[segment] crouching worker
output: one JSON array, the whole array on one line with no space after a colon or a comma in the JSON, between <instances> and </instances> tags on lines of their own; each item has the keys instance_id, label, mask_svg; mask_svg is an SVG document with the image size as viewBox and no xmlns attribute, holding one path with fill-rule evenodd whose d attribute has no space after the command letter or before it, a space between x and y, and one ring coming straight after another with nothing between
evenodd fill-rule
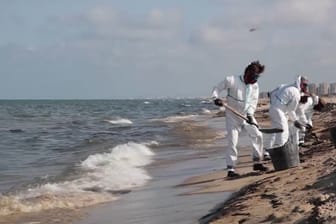
<instances>
[{"instance_id":1,"label":"crouching worker","mask_svg":"<svg viewBox=\"0 0 336 224\"><path fill-rule=\"evenodd\" d=\"M306 123L308 127L303 127L300 129L294 126L293 122L290 122L289 127L289 131L292 139L290 140L297 146L301 146L304 142L304 137L307 130L311 129L311 124L308 124L308 119L306 115L306 110L307 112L308 107L310 107L310 102L312 102L311 98L307 95L301 95L301 97L298 105L295 112L298 120L300 122L303 124Z\"/></svg>"},{"instance_id":2,"label":"crouching worker","mask_svg":"<svg viewBox=\"0 0 336 224\"><path fill-rule=\"evenodd\" d=\"M304 146L305 139L307 136L311 138L312 137L316 139L314 140L317 140L317 136L316 136L312 133L313 123L312 119L314 112L322 112L326 104L324 100L318 96L314 94L308 93L310 94L301 96L300 103L296 111L297 116L300 122L304 124L304 123L308 124L302 129L296 129L296 136L297 144L300 146Z\"/></svg>"},{"instance_id":3,"label":"crouching worker","mask_svg":"<svg viewBox=\"0 0 336 224\"><path fill-rule=\"evenodd\" d=\"M314 107L320 102L319 97L314 94L310 94L306 95L301 96L299 104L296 110L296 114L300 122L307 125L301 129L297 129L293 124L292 127L292 131L294 134L294 141L297 145L302 146L305 140L306 133L310 131L311 130L313 126L312 118L314 111Z\"/></svg>"},{"instance_id":4,"label":"crouching worker","mask_svg":"<svg viewBox=\"0 0 336 224\"><path fill-rule=\"evenodd\" d=\"M282 85L277 88L270 93L270 107L269 112L271 120L271 126L274 128L278 128L283 130L283 132L274 134L266 144L265 144L267 149L275 148L280 147L285 145L289 139L289 129L288 118L297 129L303 129L308 124L300 122L296 114L296 110L299 104L301 96L301 93L306 93L307 89L308 81L306 77L298 76L296 81L294 84Z\"/></svg>"},{"instance_id":5,"label":"crouching worker","mask_svg":"<svg viewBox=\"0 0 336 224\"><path fill-rule=\"evenodd\" d=\"M212 95L214 102L217 106L224 106L223 101L219 98L220 94L223 90L227 90L227 105L246 117L248 121L244 120L228 109L226 111L226 125L228 144L226 148L226 163L228 171L228 177L238 177L240 176L235 170L238 158L238 152L237 147L239 134L242 130L246 131L252 143L253 151L253 162L254 160L253 170L258 171L265 171L269 170L261 162L263 155L263 140L262 133L259 131L257 123L254 117L254 113L256 109L259 95L259 89L257 81L260 76L263 72L265 66L260 64L259 61L254 61L247 66L243 75L237 76L228 76L213 89Z\"/></svg>"}]
</instances>

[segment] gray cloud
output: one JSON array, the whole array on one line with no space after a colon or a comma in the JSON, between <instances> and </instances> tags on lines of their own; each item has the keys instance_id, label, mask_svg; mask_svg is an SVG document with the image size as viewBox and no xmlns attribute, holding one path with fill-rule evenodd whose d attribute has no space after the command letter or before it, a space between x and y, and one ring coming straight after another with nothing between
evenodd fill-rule
<instances>
[{"instance_id":1,"label":"gray cloud","mask_svg":"<svg viewBox=\"0 0 336 224\"><path fill-rule=\"evenodd\" d=\"M189 23L196 16L180 8L164 9L157 6L142 12L125 11L110 5L97 5L78 12L48 13L37 22L25 20L26 16L7 17L11 22L7 21L8 40L3 37L0 43L0 71L4 80L0 86L0 94L8 98L21 96L63 98L110 98L172 96L207 96L212 87L226 75L239 74L251 60L259 59L268 66L261 83L262 89L270 89L278 84L291 81L293 77L299 73L323 74L328 78L333 73L332 68L335 63L334 44L336 29L331 25L335 17L332 13L336 5L333 1L291 0L275 1L259 0L255 1L216 1L217 12L198 23ZM20 29L25 30L27 37L16 36L9 41L9 34L20 34ZM16 87L15 95L8 86ZM8 24L12 24L14 30L8 30ZM250 28L255 28L255 32L250 32Z\"/></svg>"}]
</instances>

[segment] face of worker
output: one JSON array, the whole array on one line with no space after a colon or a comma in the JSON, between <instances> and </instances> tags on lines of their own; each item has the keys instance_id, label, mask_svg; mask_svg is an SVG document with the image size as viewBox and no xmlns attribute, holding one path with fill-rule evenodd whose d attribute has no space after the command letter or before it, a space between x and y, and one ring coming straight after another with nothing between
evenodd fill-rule
<instances>
[{"instance_id":1,"label":"face of worker","mask_svg":"<svg viewBox=\"0 0 336 224\"><path fill-rule=\"evenodd\" d=\"M301 92L306 93L308 92L308 83L304 81L303 80L300 84L300 86Z\"/></svg>"},{"instance_id":2,"label":"face of worker","mask_svg":"<svg viewBox=\"0 0 336 224\"><path fill-rule=\"evenodd\" d=\"M247 84L253 84L257 82L259 77L260 77L260 74L257 68L255 67L253 68L252 68L246 71L246 73L244 75L244 82Z\"/></svg>"}]
</instances>

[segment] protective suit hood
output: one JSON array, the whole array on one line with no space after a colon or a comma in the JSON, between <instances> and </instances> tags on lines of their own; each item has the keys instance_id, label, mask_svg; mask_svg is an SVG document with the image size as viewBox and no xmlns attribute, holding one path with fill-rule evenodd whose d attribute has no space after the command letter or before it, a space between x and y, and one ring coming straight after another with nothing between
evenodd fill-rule
<instances>
[{"instance_id":1,"label":"protective suit hood","mask_svg":"<svg viewBox=\"0 0 336 224\"><path fill-rule=\"evenodd\" d=\"M300 88L301 84L301 83L303 80L307 80L307 78L300 75L298 76L297 77L295 83L295 85L294 86L298 88L300 91L301 87Z\"/></svg>"},{"instance_id":2,"label":"protective suit hood","mask_svg":"<svg viewBox=\"0 0 336 224\"><path fill-rule=\"evenodd\" d=\"M301 82L303 77L300 75L296 78L295 84L294 82L294 86L299 89L300 89Z\"/></svg>"},{"instance_id":3,"label":"protective suit hood","mask_svg":"<svg viewBox=\"0 0 336 224\"><path fill-rule=\"evenodd\" d=\"M298 75L300 76L297 76L296 80L293 86L299 89L301 93L302 90L301 89L301 83L305 81L308 82L308 78L304 76Z\"/></svg>"},{"instance_id":4,"label":"protective suit hood","mask_svg":"<svg viewBox=\"0 0 336 224\"><path fill-rule=\"evenodd\" d=\"M301 76L299 74L299 77L298 75L294 84L295 87L299 89L300 89L301 80Z\"/></svg>"}]
</instances>

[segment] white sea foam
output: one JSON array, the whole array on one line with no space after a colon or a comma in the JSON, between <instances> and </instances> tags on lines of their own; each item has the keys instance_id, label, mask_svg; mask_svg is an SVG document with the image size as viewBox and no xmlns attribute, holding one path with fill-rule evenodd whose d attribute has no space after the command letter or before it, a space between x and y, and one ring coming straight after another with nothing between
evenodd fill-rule
<instances>
[{"instance_id":1,"label":"white sea foam","mask_svg":"<svg viewBox=\"0 0 336 224\"><path fill-rule=\"evenodd\" d=\"M133 122L131 120L123 118L116 118L118 119L110 120L104 120L107 122L113 124L133 124Z\"/></svg>"},{"instance_id":2,"label":"white sea foam","mask_svg":"<svg viewBox=\"0 0 336 224\"><path fill-rule=\"evenodd\" d=\"M147 146L158 146L161 144L159 142L155 141L150 141L142 143Z\"/></svg>"},{"instance_id":3,"label":"white sea foam","mask_svg":"<svg viewBox=\"0 0 336 224\"><path fill-rule=\"evenodd\" d=\"M161 121L167 123L174 123L184 121L196 119L199 116L197 115L182 115L180 116L171 116L164 118L156 119L152 119L152 121Z\"/></svg>"},{"instance_id":4,"label":"white sea foam","mask_svg":"<svg viewBox=\"0 0 336 224\"><path fill-rule=\"evenodd\" d=\"M187 107L191 107L191 104L188 104L184 103L180 105Z\"/></svg>"},{"instance_id":5,"label":"white sea foam","mask_svg":"<svg viewBox=\"0 0 336 224\"><path fill-rule=\"evenodd\" d=\"M205 114L211 114L212 113L209 109L203 108L202 109L202 113Z\"/></svg>"},{"instance_id":6,"label":"white sea foam","mask_svg":"<svg viewBox=\"0 0 336 224\"><path fill-rule=\"evenodd\" d=\"M213 101L211 100L203 100L202 99L201 104L213 104Z\"/></svg>"},{"instance_id":7,"label":"white sea foam","mask_svg":"<svg viewBox=\"0 0 336 224\"><path fill-rule=\"evenodd\" d=\"M14 213L25 212L38 212L46 209L59 208L76 208L114 200L119 197L114 192L119 192L123 190L127 190L144 185L151 178L144 167L152 162L152 157L154 154L145 144L131 143L127 143L112 148L109 152L91 155L85 160L78 165L79 170L81 174L73 180L55 183L48 183L23 191L11 196L0 196L0 216Z\"/></svg>"}]
</instances>

